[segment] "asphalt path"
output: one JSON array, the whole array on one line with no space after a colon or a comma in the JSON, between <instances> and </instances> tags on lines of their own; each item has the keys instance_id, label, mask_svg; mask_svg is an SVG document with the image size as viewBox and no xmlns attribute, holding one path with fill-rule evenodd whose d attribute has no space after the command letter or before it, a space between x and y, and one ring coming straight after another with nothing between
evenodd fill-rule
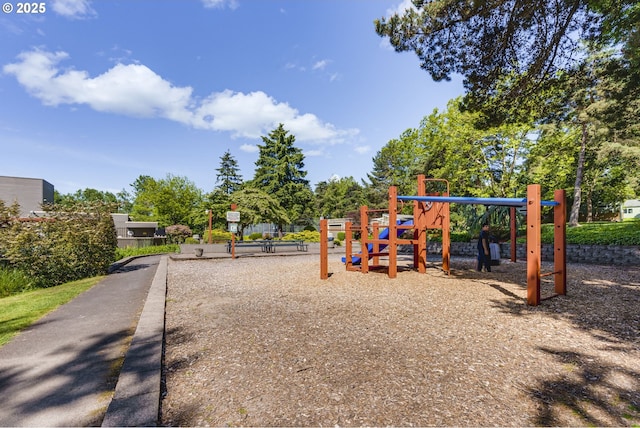
<instances>
[{"instance_id":1,"label":"asphalt path","mask_svg":"<svg viewBox=\"0 0 640 428\"><path fill-rule=\"evenodd\" d=\"M113 396L118 376L160 260L160 256L151 256L134 260L108 276L89 290L44 317L0 349L0 426L97 426L101 424Z\"/></svg>"}]
</instances>

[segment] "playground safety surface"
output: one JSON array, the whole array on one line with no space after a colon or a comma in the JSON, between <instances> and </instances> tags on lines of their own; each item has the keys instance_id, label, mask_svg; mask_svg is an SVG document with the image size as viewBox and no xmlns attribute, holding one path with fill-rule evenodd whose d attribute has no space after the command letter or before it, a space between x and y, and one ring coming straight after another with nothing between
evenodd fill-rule
<instances>
[{"instance_id":1,"label":"playground safety surface","mask_svg":"<svg viewBox=\"0 0 640 428\"><path fill-rule=\"evenodd\" d=\"M475 272L475 260L452 259L452 276L445 276L436 260L424 275L411 270L400 271L396 279L388 279L384 273L345 272L338 253L329 256L329 280L320 280L318 254L292 257L169 261L167 284L165 347L161 424L179 426L412 426L637 426L640 422L640 269L568 264L567 295L545 300L537 307L526 306L526 264L504 262L489 273ZM543 296L553 294L552 278L543 279Z\"/></svg>"}]
</instances>

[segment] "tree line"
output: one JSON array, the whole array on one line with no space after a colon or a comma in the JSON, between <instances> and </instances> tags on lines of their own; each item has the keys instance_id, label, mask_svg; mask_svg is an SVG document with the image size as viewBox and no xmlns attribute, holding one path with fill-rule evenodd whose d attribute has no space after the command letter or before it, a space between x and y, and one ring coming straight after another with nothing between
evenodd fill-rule
<instances>
[{"instance_id":1,"label":"tree line","mask_svg":"<svg viewBox=\"0 0 640 428\"><path fill-rule=\"evenodd\" d=\"M580 126L569 122L565 126L521 124L504 124L489 128L477 127L478 112L463 111L460 99L452 99L444 111L435 110L423 119L417 127L408 129L397 138L389 141L373 158L373 168L365 179L358 181L352 177L334 178L317 183L313 190L308 182L302 151L295 146L295 137L281 125L263 137L253 179L243 180L237 161L228 149L221 157L219 165L215 170L216 185L209 193L204 192L186 177L168 175L163 178L139 176L132 185L133 194L124 191L114 194L93 189L80 190L73 194L56 195L56 202L60 204L99 200L117 204L119 211L129 213L135 221L158 221L161 227L179 224L188 226L195 233L203 233L208 225L208 210L212 210L213 228L226 229L226 214L231 204L236 204L241 214L240 231L249 225L264 222L276 224L283 231L290 225L316 227L319 217L332 218L349 217L357 220L360 205L383 209L387 204L388 186L397 185L400 194L415 194L417 174L447 180L452 195L484 197L525 197L527 184L541 183L545 199L553 199L554 189L573 190L582 150ZM639 194L640 171L636 167L639 158L632 156L604 156L613 151L605 139L598 145L590 145L583 161L583 190L587 196L581 203L582 220L606 219L618 211L619 202ZM460 231L466 231L496 212L483 207L453 206L452 225ZM436 183L431 191L446 190ZM498 215L492 221L499 224L503 219ZM567 192L571 203L573 192Z\"/></svg>"}]
</instances>

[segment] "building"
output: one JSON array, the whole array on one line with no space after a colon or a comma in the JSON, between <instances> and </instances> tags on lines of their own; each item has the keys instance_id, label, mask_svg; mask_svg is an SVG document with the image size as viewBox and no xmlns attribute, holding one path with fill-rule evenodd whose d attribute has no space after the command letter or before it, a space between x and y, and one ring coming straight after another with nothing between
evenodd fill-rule
<instances>
[{"instance_id":1,"label":"building","mask_svg":"<svg viewBox=\"0 0 640 428\"><path fill-rule=\"evenodd\" d=\"M128 214L111 214L113 219L118 238L152 238L156 235L156 231L158 226L158 222L143 222L131 221Z\"/></svg>"},{"instance_id":2,"label":"building","mask_svg":"<svg viewBox=\"0 0 640 428\"><path fill-rule=\"evenodd\" d=\"M50 183L42 179L0 176L0 200L4 201L5 205L10 206L16 201L20 206L20 217L29 217L32 212L41 211L43 205L53 203L54 201L54 186Z\"/></svg>"},{"instance_id":3,"label":"building","mask_svg":"<svg viewBox=\"0 0 640 428\"><path fill-rule=\"evenodd\" d=\"M636 199L631 199L623 202L621 209L621 220L636 219L640 219L640 200Z\"/></svg>"},{"instance_id":4,"label":"building","mask_svg":"<svg viewBox=\"0 0 640 428\"><path fill-rule=\"evenodd\" d=\"M327 219L327 223L328 231L333 233L335 234L338 232L344 232L345 230L345 224L348 222L353 222L353 218L329 218L331 219Z\"/></svg>"}]
</instances>

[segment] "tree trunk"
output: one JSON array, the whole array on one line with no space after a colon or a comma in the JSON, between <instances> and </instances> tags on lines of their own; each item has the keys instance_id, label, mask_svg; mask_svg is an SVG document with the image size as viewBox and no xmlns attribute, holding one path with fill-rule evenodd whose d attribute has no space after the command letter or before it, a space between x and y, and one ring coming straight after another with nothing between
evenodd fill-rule
<instances>
[{"instance_id":1,"label":"tree trunk","mask_svg":"<svg viewBox=\"0 0 640 428\"><path fill-rule=\"evenodd\" d=\"M578 225L578 220L581 201L581 188L583 179L585 158L586 156L586 147L588 138L587 125L586 121L581 123L582 130L581 143L581 147L579 155L574 188L574 198L569 221L569 226L573 227Z\"/></svg>"}]
</instances>

